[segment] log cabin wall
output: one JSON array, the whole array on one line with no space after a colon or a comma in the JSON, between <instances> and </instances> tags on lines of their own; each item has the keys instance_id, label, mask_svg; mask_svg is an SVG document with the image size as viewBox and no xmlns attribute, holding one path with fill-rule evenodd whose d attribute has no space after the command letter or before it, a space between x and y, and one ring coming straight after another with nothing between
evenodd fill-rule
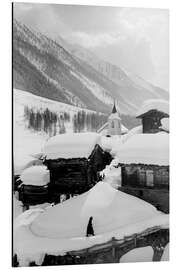
<instances>
[{"instance_id":1,"label":"log cabin wall","mask_svg":"<svg viewBox=\"0 0 180 270\"><path fill-rule=\"evenodd\" d=\"M53 201L56 197L58 201L59 194L66 194L77 195L87 191L91 188L100 180L99 173L102 170L111 162L112 158L109 153L103 151L99 145L96 145L88 159L84 158L61 159L51 160L45 160L44 164L46 165L50 172L50 194L54 195Z\"/></svg>"},{"instance_id":2,"label":"log cabin wall","mask_svg":"<svg viewBox=\"0 0 180 270\"><path fill-rule=\"evenodd\" d=\"M169 214L169 166L163 166L136 164L122 165L122 166L122 186L118 189L129 194L135 196L148 202L155 206L157 209Z\"/></svg>"},{"instance_id":3,"label":"log cabin wall","mask_svg":"<svg viewBox=\"0 0 180 270\"><path fill-rule=\"evenodd\" d=\"M156 133L160 131L161 127L161 119L167 117L169 117L169 115L163 112L161 112L157 110L150 110L144 114L137 117L142 119L143 133Z\"/></svg>"}]
</instances>

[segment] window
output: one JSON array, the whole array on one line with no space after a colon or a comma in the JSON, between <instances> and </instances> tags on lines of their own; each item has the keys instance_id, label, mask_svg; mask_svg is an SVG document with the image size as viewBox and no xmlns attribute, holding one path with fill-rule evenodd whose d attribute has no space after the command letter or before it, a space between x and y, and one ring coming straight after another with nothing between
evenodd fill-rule
<instances>
[{"instance_id":1,"label":"window","mask_svg":"<svg viewBox=\"0 0 180 270\"><path fill-rule=\"evenodd\" d=\"M112 120L111 127L114 128L114 122Z\"/></svg>"}]
</instances>

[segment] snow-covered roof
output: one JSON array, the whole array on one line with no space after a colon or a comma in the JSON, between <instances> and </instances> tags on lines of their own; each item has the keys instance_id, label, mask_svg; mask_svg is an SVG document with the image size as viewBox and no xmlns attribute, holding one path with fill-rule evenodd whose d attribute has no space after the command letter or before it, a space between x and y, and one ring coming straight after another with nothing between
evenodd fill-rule
<instances>
[{"instance_id":1,"label":"snow-covered roof","mask_svg":"<svg viewBox=\"0 0 180 270\"><path fill-rule=\"evenodd\" d=\"M21 179L23 183L23 184L28 185L41 186L46 185L50 182L50 178L49 171L45 166L37 165L38 166L33 166L24 170L21 175Z\"/></svg>"},{"instance_id":2,"label":"snow-covered roof","mask_svg":"<svg viewBox=\"0 0 180 270\"><path fill-rule=\"evenodd\" d=\"M98 133L105 135L103 136L107 135L108 127L108 122L107 122L100 128L99 129L97 132ZM128 130L121 122L121 131L123 134L128 132Z\"/></svg>"},{"instance_id":3,"label":"snow-covered roof","mask_svg":"<svg viewBox=\"0 0 180 270\"><path fill-rule=\"evenodd\" d=\"M61 134L50 138L45 145L44 150L44 155L45 155L47 159L53 159L64 158L66 159L71 158L88 158L92 152L96 144L99 144L100 140L100 135L96 133L90 132L84 133L77 133Z\"/></svg>"},{"instance_id":4,"label":"snow-covered roof","mask_svg":"<svg viewBox=\"0 0 180 270\"><path fill-rule=\"evenodd\" d=\"M165 100L159 99L149 99L151 100L146 100L143 104L142 106L137 113L136 116L137 117L144 114L149 111L152 110L157 110L161 112L165 112L164 113L169 115L169 102Z\"/></svg>"},{"instance_id":5,"label":"snow-covered roof","mask_svg":"<svg viewBox=\"0 0 180 270\"><path fill-rule=\"evenodd\" d=\"M137 164L141 163L142 164L167 165L169 165L169 136L167 133L163 132L158 132L160 133L152 134L137 134L129 138L124 144L116 145L112 148L111 154L117 158L119 163L131 164L132 163Z\"/></svg>"},{"instance_id":6,"label":"snow-covered roof","mask_svg":"<svg viewBox=\"0 0 180 270\"><path fill-rule=\"evenodd\" d=\"M136 233L140 233L147 229L155 226L159 226L164 228L168 228L169 220L169 216L159 211L152 205L140 199L114 189L107 183L99 182L89 191L55 206L47 209L37 217L37 212L33 220L33 214L30 213L30 220L29 225L26 218L26 224L21 220L22 226L19 226L14 233L14 251L17 255L21 266L25 266L30 261L34 261L41 264L45 254L64 255L67 251L78 250L90 247L96 244L105 243L114 237L118 239L122 239L126 236ZM91 215L93 218L93 225L95 236L91 237L85 237L88 222Z\"/></svg>"}]
</instances>

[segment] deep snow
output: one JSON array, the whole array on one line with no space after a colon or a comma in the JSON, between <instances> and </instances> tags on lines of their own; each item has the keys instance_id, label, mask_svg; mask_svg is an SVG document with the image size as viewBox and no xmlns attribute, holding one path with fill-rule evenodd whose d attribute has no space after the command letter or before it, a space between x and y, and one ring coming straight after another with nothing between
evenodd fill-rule
<instances>
[{"instance_id":1,"label":"deep snow","mask_svg":"<svg viewBox=\"0 0 180 270\"><path fill-rule=\"evenodd\" d=\"M21 177L21 181L26 185L33 185L42 186L47 185L50 181L50 175L49 171L46 166L33 166L24 170L23 171L20 177Z\"/></svg>"},{"instance_id":2,"label":"deep snow","mask_svg":"<svg viewBox=\"0 0 180 270\"><path fill-rule=\"evenodd\" d=\"M100 143L100 137L101 136L96 133L90 132L85 132L83 133L61 134L50 138L47 142L44 147L44 154L47 159L68 158L88 158L92 152L95 146L95 145Z\"/></svg>"},{"instance_id":3,"label":"deep snow","mask_svg":"<svg viewBox=\"0 0 180 270\"><path fill-rule=\"evenodd\" d=\"M141 163L142 164L167 165L169 165L169 136L167 133L163 132L158 132L160 133L152 134L137 134L129 138L125 143L117 145L113 145L111 153L118 161L120 163L130 164L132 163L137 164Z\"/></svg>"},{"instance_id":4,"label":"deep snow","mask_svg":"<svg viewBox=\"0 0 180 270\"><path fill-rule=\"evenodd\" d=\"M25 266L31 261L41 264L45 254L62 255L69 251L78 250L92 246L96 244L108 241L113 237L121 240L125 236L131 235L135 233L139 233L147 229L156 226L168 228L169 216L158 211L151 205L137 198L116 190L107 183L100 182L89 191L85 193L48 209L44 211L40 210L38 215L38 211L29 213L29 220L27 214L24 220L20 215L18 220L21 220L16 228L14 236L14 253L16 253L21 266ZM93 216L93 223L95 234L93 237L85 237L88 220L90 216Z\"/></svg>"}]
</instances>

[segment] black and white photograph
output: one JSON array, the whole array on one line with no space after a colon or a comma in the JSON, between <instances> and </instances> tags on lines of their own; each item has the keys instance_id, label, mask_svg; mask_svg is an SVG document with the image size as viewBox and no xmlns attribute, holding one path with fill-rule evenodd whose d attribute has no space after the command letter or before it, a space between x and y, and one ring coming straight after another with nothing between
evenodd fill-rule
<instances>
[{"instance_id":1,"label":"black and white photograph","mask_svg":"<svg viewBox=\"0 0 180 270\"><path fill-rule=\"evenodd\" d=\"M53 4L13 2L12 7L12 98L13 128L12 132L13 150L13 163L12 196L13 200L12 219L12 267L19 267L132 263L169 261L169 178L169 132L169 9L159 8Z\"/></svg>"}]
</instances>

